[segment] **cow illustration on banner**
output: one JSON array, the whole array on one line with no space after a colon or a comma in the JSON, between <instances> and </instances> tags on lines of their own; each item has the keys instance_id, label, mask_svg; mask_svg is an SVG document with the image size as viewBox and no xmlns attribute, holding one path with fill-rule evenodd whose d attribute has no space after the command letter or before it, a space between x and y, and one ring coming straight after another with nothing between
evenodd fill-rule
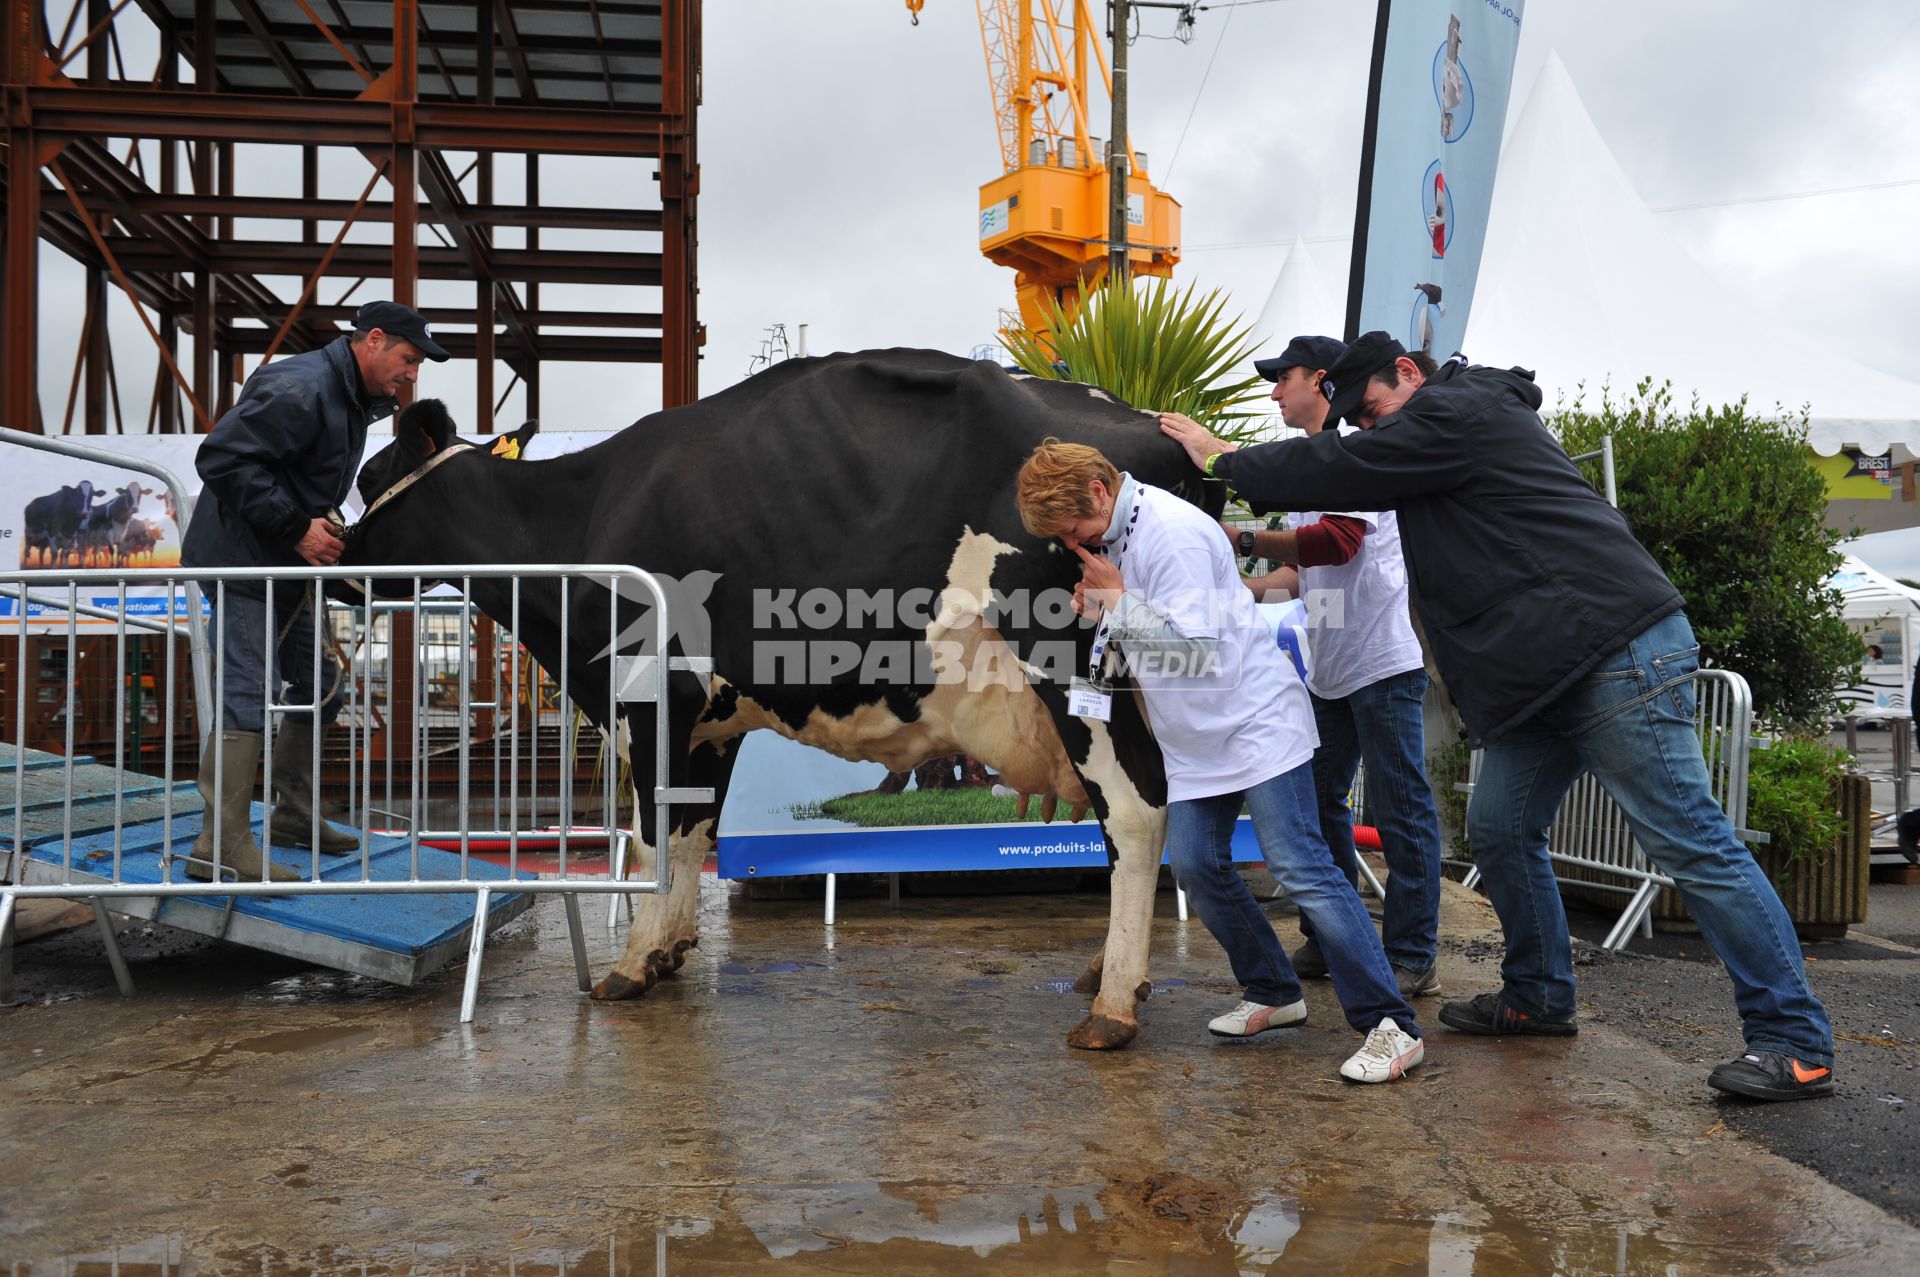
<instances>
[{"instance_id":1,"label":"cow illustration on banner","mask_svg":"<svg viewBox=\"0 0 1920 1277\"><path fill-rule=\"evenodd\" d=\"M1458 350L1466 327L1482 251L1522 19L1524 0L1380 0L1369 89L1345 336L1383 329L1409 348L1442 358Z\"/></svg>"}]
</instances>

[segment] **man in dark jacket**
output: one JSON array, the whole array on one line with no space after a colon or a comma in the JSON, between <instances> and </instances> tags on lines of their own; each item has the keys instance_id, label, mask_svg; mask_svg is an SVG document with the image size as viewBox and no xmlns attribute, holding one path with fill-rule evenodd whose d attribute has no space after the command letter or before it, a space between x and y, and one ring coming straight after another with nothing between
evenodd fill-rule
<instances>
[{"instance_id":1,"label":"man in dark jacket","mask_svg":"<svg viewBox=\"0 0 1920 1277\"><path fill-rule=\"evenodd\" d=\"M1733 980L1748 1051L1708 1076L1719 1090L1763 1100L1803 1099L1832 1091L1832 1034L1825 1010L1808 985L1795 932L1777 896L1713 798L1693 722L1697 646L1675 589L1615 511L1589 485L1536 415L1542 397L1529 372L1469 366L1458 356L1428 374L1385 332L1361 336L1322 380L1332 420L1344 418L1363 429L1236 449L1175 414L1161 423L1199 465L1255 505L1281 509L1384 506L1398 511L1413 608L1423 619L1433 655L1484 758L1468 816L1468 838L1506 935L1502 989L1442 1007L1441 1022L1467 1033L1569 1035L1577 1032L1570 941L1545 837L1561 801L1579 774L1590 769L1623 810L1645 854L1671 877Z\"/></svg>"},{"instance_id":2,"label":"man in dark jacket","mask_svg":"<svg viewBox=\"0 0 1920 1277\"><path fill-rule=\"evenodd\" d=\"M238 401L209 432L195 459L203 484L183 545L182 564L197 567L288 567L333 565L344 549L336 513L359 469L370 423L396 411L398 391L414 382L424 359L447 360L418 311L392 301L375 301L356 312L353 332L322 348L261 366L248 380ZM249 805L264 746L269 704L279 700L283 683L291 704L317 705L322 726L337 716L346 691L337 665L321 646L319 686L313 672L324 614L316 617L312 592L290 583L269 592L263 582L208 584L220 661L221 723L210 729L202 752L199 783L207 814L186 873L209 882L223 865L241 879L286 881L304 877L282 866L266 864L249 826ZM273 844L309 846L336 856L358 849L358 840L317 817L312 799L318 749L312 712L286 712L273 735L272 788L279 796L269 831Z\"/></svg>"}]
</instances>

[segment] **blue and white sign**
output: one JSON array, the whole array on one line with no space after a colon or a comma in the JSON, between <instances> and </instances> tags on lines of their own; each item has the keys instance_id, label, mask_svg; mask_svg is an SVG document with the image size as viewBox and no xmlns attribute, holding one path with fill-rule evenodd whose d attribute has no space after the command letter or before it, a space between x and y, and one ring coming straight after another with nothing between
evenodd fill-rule
<instances>
[{"instance_id":1,"label":"blue and white sign","mask_svg":"<svg viewBox=\"0 0 1920 1277\"><path fill-rule=\"evenodd\" d=\"M1443 359L1460 348L1473 298L1508 104L1525 0L1385 0L1376 33L1369 135L1364 144L1361 202L1357 214L1347 336L1383 329L1407 347Z\"/></svg>"}]
</instances>

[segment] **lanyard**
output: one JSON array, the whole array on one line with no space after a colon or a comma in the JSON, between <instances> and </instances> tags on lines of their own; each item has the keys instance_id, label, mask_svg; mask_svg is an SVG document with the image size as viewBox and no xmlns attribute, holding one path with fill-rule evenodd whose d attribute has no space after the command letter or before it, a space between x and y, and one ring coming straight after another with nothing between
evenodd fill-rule
<instances>
[{"instance_id":1,"label":"lanyard","mask_svg":"<svg viewBox=\"0 0 1920 1277\"><path fill-rule=\"evenodd\" d=\"M1139 514L1139 489L1136 482L1131 489L1132 501L1121 524L1120 534L1111 545L1102 544L1102 552L1118 571L1123 563L1129 537L1137 525ZM1112 613L1110 609L1104 611L1096 630L1089 657L1088 678L1095 683L1099 683L1103 658L1111 637Z\"/></svg>"}]
</instances>

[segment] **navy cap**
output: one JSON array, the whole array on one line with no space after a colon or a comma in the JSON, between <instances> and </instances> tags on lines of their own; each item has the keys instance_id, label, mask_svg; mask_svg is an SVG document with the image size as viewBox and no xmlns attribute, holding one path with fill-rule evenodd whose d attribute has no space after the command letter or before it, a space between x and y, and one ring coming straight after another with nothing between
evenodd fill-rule
<instances>
[{"instance_id":1,"label":"navy cap","mask_svg":"<svg viewBox=\"0 0 1920 1277\"><path fill-rule=\"evenodd\" d=\"M1326 369L1320 389L1329 401L1328 419L1331 423L1349 419L1351 424L1358 425L1352 418L1361 406L1368 380L1406 354L1406 349L1386 332L1377 330L1363 334L1348 345L1339 360Z\"/></svg>"},{"instance_id":2,"label":"navy cap","mask_svg":"<svg viewBox=\"0 0 1920 1277\"><path fill-rule=\"evenodd\" d=\"M1331 337L1311 335L1300 335L1292 338L1281 355L1273 358L1254 361L1255 371L1267 381L1276 382L1288 368L1301 367L1316 371L1330 369L1346 350L1345 343Z\"/></svg>"},{"instance_id":3,"label":"navy cap","mask_svg":"<svg viewBox=\"0 0 1920 1277\"><path fill-rule=\"evenodd\" d=\"M394 301L381 300L364 303L356 312L353 323L354 331L361 332L378 329L391 336L402 338L417 347L431 360L441 363L449 358L449 353L433 340L425 317L412 308Z\"/></svg>"}]
</instances>

